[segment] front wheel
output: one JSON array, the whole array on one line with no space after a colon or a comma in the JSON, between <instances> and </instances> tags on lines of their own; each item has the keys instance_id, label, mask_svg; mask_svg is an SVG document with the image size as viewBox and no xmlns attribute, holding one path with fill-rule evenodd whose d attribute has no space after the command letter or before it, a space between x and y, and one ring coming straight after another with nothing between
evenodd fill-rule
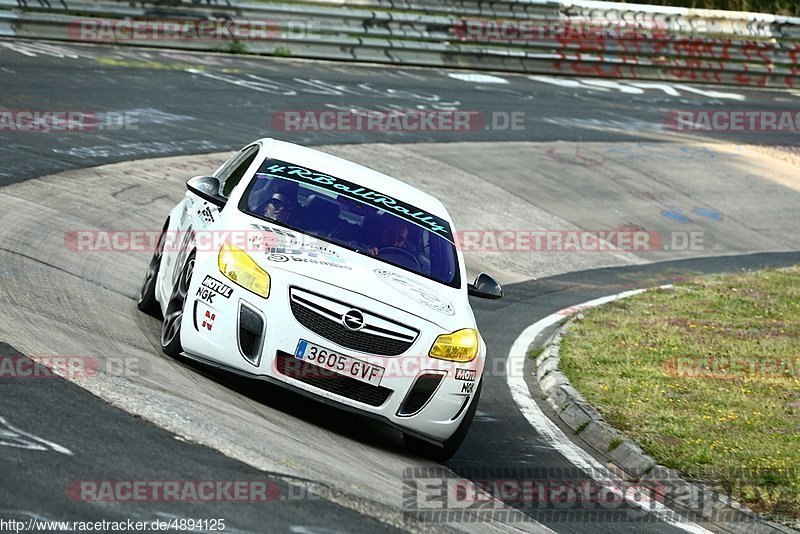
<instances>
[{"instance_id":1,"label":"front wheel","mask_svg":"<svg viewBox=\"0 0 800 534\"><path fill-rule=\"evenodd\" d=\"M161 343L162 349L167 355L175 357L179 356L183 350L181 342L180 333L184 309L193 272L195 261L194 251L189 257L184 265L176 282L167 305L162 326Z\"/></svg>"},{"instance_id":2,"label":"front wheel","mask_svg":"<svg viewBox=\"0 0 800 534\"><path fill-rule=\"evenodd\" d=\"M478 407L482 384L482 379L479 383L473 398L462 421L452 436L446 440L439 446L409 434L403 434L403 439L406 449L413 454L439 462L443 462L448 460L455 455L465 439L471 426L473 419Z\"/></svg>"},{"instance_id":3,"label":"front wheel","mask_svg":"<svg viewBox=\"0 0 800 534\"><path fill-rule=\"evenodd\" d=\"M158 319L162 318L160 305L156 298L155 291L161 262L163 255L165 237L168 226L167 222L159 237L159 241L148 266L145 279L137 297L137 308L141 311L149 315Z\"/></svg>"}]
</instances>

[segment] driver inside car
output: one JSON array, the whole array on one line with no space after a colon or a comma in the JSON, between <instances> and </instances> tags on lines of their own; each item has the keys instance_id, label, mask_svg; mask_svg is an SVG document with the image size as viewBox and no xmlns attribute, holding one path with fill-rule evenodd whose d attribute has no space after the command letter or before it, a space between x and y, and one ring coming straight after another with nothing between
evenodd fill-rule
<instances>
[{"instance_id":1,"label":"driver inside car","mask_svg":"<svg viewBox=\"0 0 800 534\"><path fill-rule=\"evenodd\" d=\"M289 217L297 205L297 195L298 187L296 183L282 181L277 183L266 203L263 214L267 217L278 222L286 222Z\"/></svg>"},{"instance_id":2,"label":"driver inside car","mask_svg":"<svg viewBox=\"0 0 800 534\"><path fill-rule=\"evenodd\" d=\"M395 217L391 217L384 227L380 234L378 241L369 251L373 255L379 255L382 249L387 248L396 248L405 249L408 238L409 230L408 225L403 221Z\"/></svg>"}]
</instances>

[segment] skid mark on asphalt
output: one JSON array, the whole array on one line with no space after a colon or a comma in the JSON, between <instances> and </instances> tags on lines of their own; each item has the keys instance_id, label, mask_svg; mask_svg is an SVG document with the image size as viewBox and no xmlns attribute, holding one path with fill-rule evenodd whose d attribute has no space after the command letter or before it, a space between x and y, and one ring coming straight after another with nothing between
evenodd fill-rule
<instances>
[{"instance_id":1,"label":"skid mark on asphalt","mask_svg":"<svg viewBox=\"0 0 800 534\"><path fill-rule=\"evenodd\" d=\"M574 156L567 153L558 153L558 149L555 147L547 147L546 152L547 156L560 163L569 164L590 168L604 165L606 163L607 159L605 155L599 155L599 157L592 157L581 154L580 150L580 146L576 144Z\"/></svg>"}]
</instances>

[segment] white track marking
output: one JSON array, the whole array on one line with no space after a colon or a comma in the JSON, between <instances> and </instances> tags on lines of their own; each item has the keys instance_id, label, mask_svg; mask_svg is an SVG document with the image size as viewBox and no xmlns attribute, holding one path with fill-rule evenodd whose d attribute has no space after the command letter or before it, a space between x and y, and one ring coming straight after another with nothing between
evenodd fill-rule
<instances>
[{"instance_id":1,"label":"white track marking","mask_svg":"<svg viewBox=\"0 0 800 534\"><path fill-rule=\"evenodd\" d=\"M629 82L629 85L643 89L651 89L660 90L670 96L680 97L682 95L677 90L668 84L664 83L633 82Z\"/></svg>"},{"instance_id":2,"label":"white track marking","mask_svg":"<svg viewBox=\"0 0 800 534\"><path fill-rule=\"evenodd\" d=\"M490 75L484 74L462 73L448 73L448 77L467 82L480 83L505 84L510 83L506 79Z\"/></svg>"},{"instance_id":3,"label":"white track marking","mask_svg":"<svg viewBox=\"0 0 800 534\"><path fill-rule=\"evenodd\" d=\"M582 80L582 83L594 87L598 87L618 90L619 91L625 94L643 94L644 90L642 89L625 85L618 82L606 80Z\"/></svg>"},{"instance_id":4,"label":"white track marking","mask_svg":"<svg viewBox=\"0 0 800 534\"><path fill-rule=\"evenodd\" d=\"M30 57L37 57L37 54L30 52L27 48L16 43L0 43L0 47L1 46L27 56Z\"/></svg>"},{"instance_id":5,"label":"white track marking","mask_svg":"<svg viewBox=\"0 0 800 534\"><path fill-rule=\"evenodd\" d=\"M39 55L43 55L60 58L64 58L77 59L79 56L68 50L60 47L43 43L30 43L10 42L0 43L1 46L29 57L36 57Z\"/></svg>"},{"instance_id":6,"label":"white track marking","mask_svg":"<svg viewBox=\"0 0 800 534\"><path fill-rule=\"evenodd\" d=\"M0 417L0 446L5 446L33 450L43 450L41 451L52 450L72 457L73 453L67 448L34 435L18 429L10 424L2 417Z\"/></svg>"},{"instance_id":7,"label":"white track marking","mask_svg":"<svg viewBox=\"0 0 800 534\"><path fill-rule=\"evenodd\" d=\"M701 89L688 85L678 84L674 87L684 91L701 95L711 98L715 98L728 99L740 101L745 101L746 98L743 94L723 92L707 89Z\"/></svg>"},{"instance_id":8,"label":"white track marking","mask_svg":"<svg viewBox=\"0 0 800 534\"><path fill-rule=\"evenodd\" d=\"M567 88L580 88L593 89L603 91L608 91L608 88L598 87L588 87L579 80L544 76L527 76L531 80Z\"/></svg>"},{"instance_id":9,"label":"white track marking","mask_svg":"<svg viewBox=\"0 0 800 534\"><path fill-rule=\"evenodd\" d=\"M680 91L705 96L711 98L726 99L740 101L746 101L746 95L700 88L683 84L678 84L604 80L592 79L573 79L545 76L528 76L530 80L568 88L580 88L603 91L616 90L624 94L642 94L646 90L659 90L670 96L677 97L682 96Z\"/></svg>"},{"instance_id":10,"label":"white track marking","mask_svg":"<svg viewBox=\"0 0 800 534\"><path fill-rule=\"evenodd\" d=\"M685 520L676 513L657 501L643 503L623 495L621 489L624 485L621 480L587 452L573 443L542 411L531 396L523 373L518 371L522 369L529 346L541 332L563 320L570 312L598 305L637 294L645 291L640 289L625 292L592 300L553 314L527 327L514 342L509 352L506 370L507 382L513 398L523 415L538 433L550 446L561 454L571 463L601 484L620 480L620 484L605 488L624 498L630 503L649 511L655 515L665 523L688 532L697 533L707 533L711 532L696 524Z\"/></svg>"}]
</instances>

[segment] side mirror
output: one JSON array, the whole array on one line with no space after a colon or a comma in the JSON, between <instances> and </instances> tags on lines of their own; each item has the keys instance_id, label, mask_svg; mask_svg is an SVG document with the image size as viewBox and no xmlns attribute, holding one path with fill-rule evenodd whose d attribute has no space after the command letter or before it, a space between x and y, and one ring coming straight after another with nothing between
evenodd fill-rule
<instances>
[{"instance_id":1,"label":"side mirror","mask_svg":"<svg viewBox=\"0 0 800 534\"><path fill-rule=\"evenodd\" d=\"M503 295L503 290L501 285L491 276L482 272L476 277L474 284L468 284L468 295L476 297L490 299L500 299Z\"/></svg>"},{"instance_id":2,"label":"side mirror","mask_svg":"<svg viewBox=\"0 0 800 534\"><path fill-rule=\"evenodd\" d=\"M196 176L187 181L186 185L189 191L220 208L225 206L227 199L219 195L220 186L221 184L218 178L210 176Z\"/></svg>"}]
</instances>

